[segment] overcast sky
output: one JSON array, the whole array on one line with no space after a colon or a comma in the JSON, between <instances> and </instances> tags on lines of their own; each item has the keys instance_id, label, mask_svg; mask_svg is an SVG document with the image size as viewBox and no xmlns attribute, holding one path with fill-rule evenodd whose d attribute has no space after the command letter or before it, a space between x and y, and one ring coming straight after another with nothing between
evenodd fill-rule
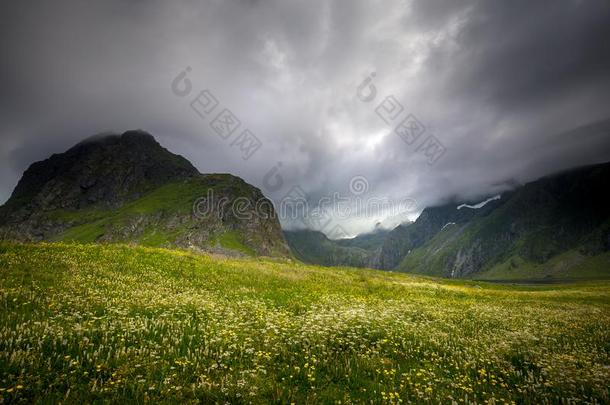
<instances>
[{"instance_id":1,"label":"overcast sky","mask_svg":"<svg viewBox=\"0 0 610 405\"><path fill-rule=\"evenodd\" d=\"M0 33L0 135L1 153L0 200L5 201L27 166L96 133L141 128L151 132L163 146L188 158L202 172L229 172L244 178L277 202L296 185L312 200L332 193L363 199L378 197L418 202L407 216L412 218L421 208L453 197L475 199L488 196L510 185L573 166L610 160L609 124L575 132L569 130L610 118L610 4L607 0L541 1L397 1L239 0L194 1L52 1L2 2ZM224 140L209 125L227 107L242 124ZM361 216L336 220L351 234L371 229L384 215ZM189 104L205 89L219 103L213 111L200 117ZM245 128L259 139L262 146L245 161L238 139ZM399 134L394 129L411 113L426 130ZM189 88L182 80L172 90L172 81L188 67ZM279 169L265 179L265 175L280 162ZM202 112L204 98L194 105Z\"/></svg>"}]
</instances>

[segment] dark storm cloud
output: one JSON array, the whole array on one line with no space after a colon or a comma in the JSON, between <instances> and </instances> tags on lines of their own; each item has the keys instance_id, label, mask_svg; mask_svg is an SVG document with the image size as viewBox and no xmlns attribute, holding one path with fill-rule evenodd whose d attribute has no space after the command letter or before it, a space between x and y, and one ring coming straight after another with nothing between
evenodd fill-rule
<instances>
[{"instance_id":1,"label":"dark storm cloud","mask_svg":"<svg viewBox=\"0 0 610 405\"><path fill-rule=\"evenodd\" d=\"M610 25L608 19L610 12L610 2L594 1L539 2L523 1L499 2L483 2L469 13L468 22L460 32L457 41L459 48L457 52L439 52L441 60L460 64L459 72L455 77L455 89L461 93L477 94L504 108L528 108L532 105L565 95L566 91L575 91L586 86L600 86L599 91L608 90L608 72L610 53L603 39L610 37ZM430 64L436 63L432 57Z\"/></svg>"},{"instance_id":2,"label":"dark storm cloud","mask_svg":"<svg viewBox=\"0 0 610 405\"><path fill-rule=\"evenodd\" d=\"M420 208L455 197L475 198L495 192L516 181L524 181L570 166L610 160L608 124L586 128L576 133L569 130L610 117L610 50L604 40L610 36L610 3L604 0L576 1L351 1L147 1L110 0L2 3L0 11L5 18L0 29L0 144L2 148L0 195L5 200L28 163L64 150L84 137L100 132L142 128L152 132L163 145L191 160L203 172L233 172L259 187L276 202L296 184L313 199L336 192L349 196L352 177L363 176L368 180L368 196L417 199ZM207 89L263 142L260 150L247 161L189 108L189 100L200 90ZM434 166L428 165L424 155L401 140L375 113L376 105L391 94L435 135L448 150ZM182 99L172 93L169 83L188 65L194 93ZM356 97L356 87L374 71L377 99L367 104ZM385 218L381 215L340 222L351 234L368 229ZM264 175L279 163L283 187L265 189ZM403 217L383 223L391 225Z\"/></svg>"}]
</instances>

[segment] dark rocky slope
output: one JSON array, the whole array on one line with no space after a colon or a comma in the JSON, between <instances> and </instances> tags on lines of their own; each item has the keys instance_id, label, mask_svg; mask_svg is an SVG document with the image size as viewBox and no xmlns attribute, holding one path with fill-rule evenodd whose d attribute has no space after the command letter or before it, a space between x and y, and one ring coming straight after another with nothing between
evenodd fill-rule
<instances>
[{"instance_id":1,"label":"dark rocky slope","mask_svg":"<svg viewBox=\"0 0 610 405\"><path fill-rule=\"evenodd\" d=\"M331 241L318 232L304 231L287 233L287 239L295 255L305 262L328 265L348 265L418 273L448 277L510 279L521 278L590 278L610 276L610 162L571 170L545 177L501 194L500 199L491 199L479 208L459 207L465 202L456 200L440 206L426 208L415 222L401 225L390 231L371 236L365 235L349 240ZM479 201L465 203L471 206Z\"/></svg>"},{"instance_id":2,"label":"dark rocky slope","mask_svg":"<svg viewBox=\"0 0 610 405\"><path fill-rule=\"evenodd\" d=\"M195 248L210 251L275 256L290 256L271 202L256 188L229 174L201 174L184 158L165 149L149 134L143 131L128 131L121 135L110 135L88 138L67 151L31 165L25 172L7 203L0 208L0 238L30 241L131 242L154 246ZM241 201L237 212L231 208L237 200Z\"/></svg>"},{"instance_id":3,"label":"dark rocky slope","mask_svg":"<svg viewBox=\"0 0 610 405\"><path fill-rule=\"evenodd\" d=\"M606 254L610 249L610 163L571 170L537 180L502 195L500 200L491 202L481 209L463 208L457 211L456 204L426 210L413 226L413 231L421 239L409 238L411 250L401 256L398 270L452 277L475 277L488 271L507 276L512 272L519 273L518 268L528 267L532 273L545 271L545 264L553 260L552 265L566 266L571 265L558 256L562 255L583 262L589 257ZM437 221L430 221L429 213L435 211L443 213ZM443 228L441 224L454 223Z\"/></svg>"}]
</instances>

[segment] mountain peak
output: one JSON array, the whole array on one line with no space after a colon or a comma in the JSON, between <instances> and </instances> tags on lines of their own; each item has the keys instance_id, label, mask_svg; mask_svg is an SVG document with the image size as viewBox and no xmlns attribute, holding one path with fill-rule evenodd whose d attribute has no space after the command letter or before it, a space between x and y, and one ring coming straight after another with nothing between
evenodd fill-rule
<instances>
[{"instance_id":1,"label":"mountain peak","mask_svg":"<svg viewBox=\"0 0 610 405\"><path fill-rule=\"evenodd\" d=\"M120 144L134 146L145 146L143 145L161 147L161 146L151 133L141 129L127 130L121 134L110 132L104 132L86 138L78 143L69 150L87 147L96 147L101 145Z\"/></svg>"},{"instance_id":2,"label":"mountain peak","mask_svg":"<svg viewBox=\"0 0 610 405\"><path fill-rule=\"evenodd\" d=\"M142 130L130 130L121 134L105 133L86 138L65 152L32 164L25 172L7 203L0 208L0 239L139 243L150 246L193 248L226 254L281 256L285 257L290 255L272 204L259 190L237 177L227 174L202 174L184 157L172 153L160 145L150 133ZM236 201L242 202L238 214L233 208Z\"/></svg>"},{"instance_id":3,"label":"mountain peak","mask_svg":"<svg viewBox=\"0 0 610 405\"><path fill-rule=\"evenodd\" d=\"M34 163L28 168L7 202L7 206L29 203L31 209L39 209L46 210L58 208L76 209L91 205L121 206L125 202L171 180L195 176L199 174L198 170L183 157L170 152L159 144L151 134L141 130L132 130L120 134L100 134L87 138L63 153L53 155L48 159Z\"/></svg>"}]
</instances>

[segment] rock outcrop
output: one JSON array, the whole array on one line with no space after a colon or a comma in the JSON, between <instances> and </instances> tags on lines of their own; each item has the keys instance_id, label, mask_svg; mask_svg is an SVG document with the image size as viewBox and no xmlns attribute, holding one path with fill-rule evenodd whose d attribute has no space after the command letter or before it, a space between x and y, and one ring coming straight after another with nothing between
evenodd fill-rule
<instances>
[{"instance_id":1,"label":"rock outcrop","mask_svg":"<svg viewBox=\"0 0 610 405\"><path fill-rule=\"evenodd\" d=\"M290 255L272 204L259 190L237 177L227 174L201 174L188 160L165 149L150 134L138 130L116 135L95 136L84 140L65 152L33 164L26 170L7 203L0 208L0 238L27 241L128 242L154 246L191 248L231 254L244 254L286 257Z\"/></svg>"}]
</instances>

